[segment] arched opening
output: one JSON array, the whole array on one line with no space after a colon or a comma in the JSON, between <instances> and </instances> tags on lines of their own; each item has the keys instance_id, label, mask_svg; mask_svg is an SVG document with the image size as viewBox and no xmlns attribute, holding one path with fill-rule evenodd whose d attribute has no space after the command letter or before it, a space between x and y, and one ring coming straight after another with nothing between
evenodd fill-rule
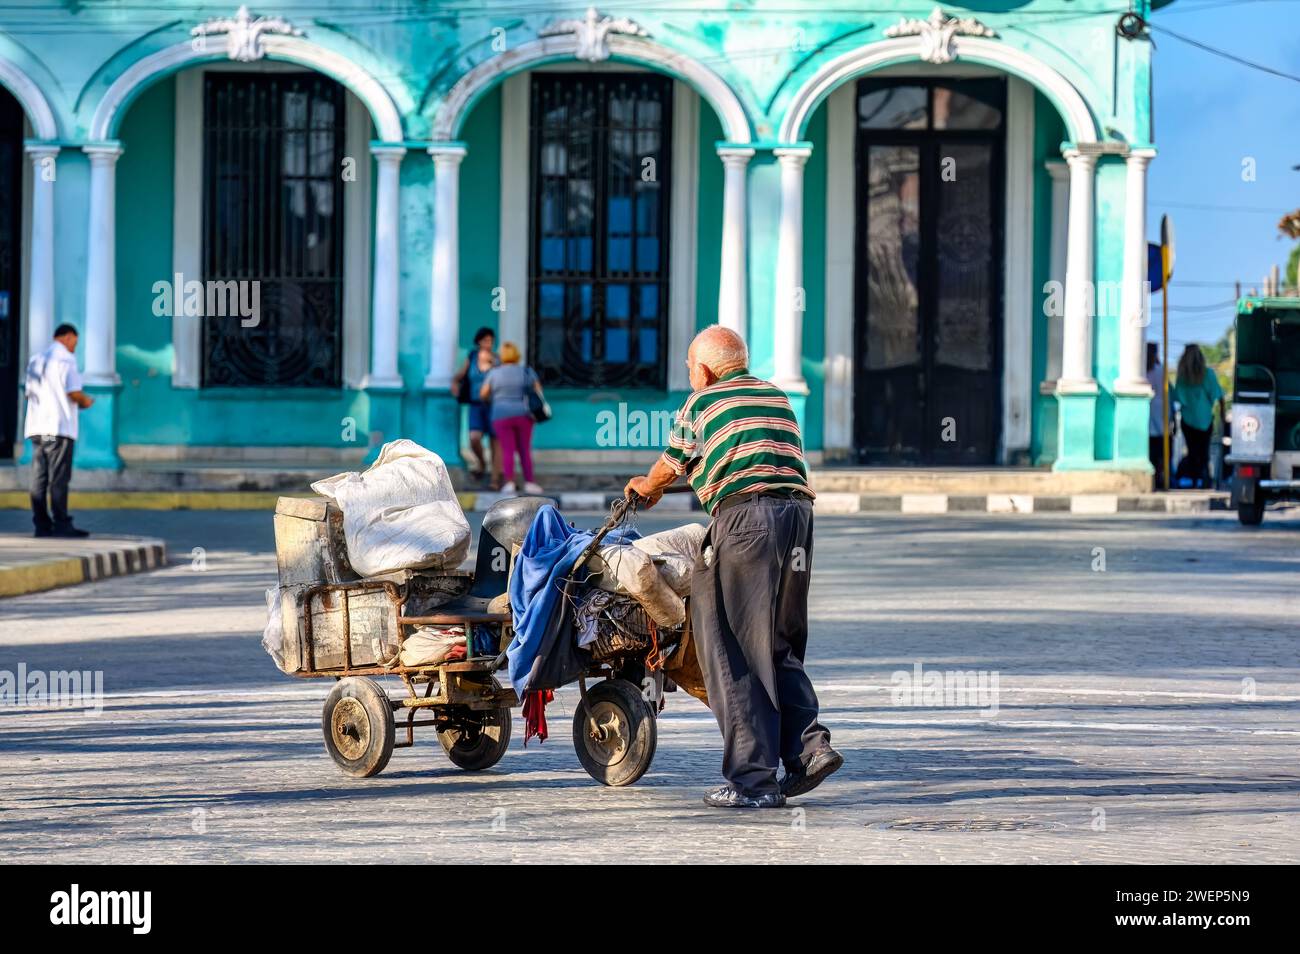
<instances>
[{"instance_id":1,"label":"arched opening","mask_svg":"<svg viewBox=\"0 0 1300 954\"><path fill-rule=\"evenodd\" d=\"M196 52L187 44L162 51L128 68L107 90L90 125L123 147L114 172L117 248L112 319L113 366L122 388L116 400L117 440L125 463L182 453L189 461L247 459L279 445L277 460L289 464L321 459L361 460L368 431L361 389L369 377L376 325L391 342L391 365L396 371L397 289L371 279L396 258L397 230L386 230L387 246L376 239L376 210L395 205L397 176L387 177L382 198L372 141L402 135L398 113L377 84L335 55L288 37L267 39L267 56L247 64ZM388 148L395 165L404 151L400 144Z\"/></svg>"},{"instance_id":2,"label":"arched opening","mask_svg":"<svg viewBox=\"0 0 1300 954\"><path fill-rule=\"evenodd\" d=\"M682 363L685 347L698 328L718 321L723 268L724 170L716 144L737 136L749 139L748 123L734 96L711 85L705 96L695 80L671 68L681 55L646 54L649 44L619 47L607 61L584 63L554 38L505 54L465 75L440 105L434 133L463 142L468 152L460 168L460 314L457 366L463 363L476 329L486 324L520 346L545 382L559 426L537 431L542 466L564 448L592 451L593 420L633 398L643 413L671 415L689 386ZM647 433L607 446L595 437L601 455L655 452L661 435Z\"/></svg>"},{"instance_id":3,"label":"arched opening","mask_svg":"<svg viewBox=\"0 0 1300 954\"><path fill-rule=\"evenodd\" d=\"M38 86L14 65L0 61L0 396L0 459L11 459L21 453L22 438L19 399L21 378L28 353L46 345L53 317L52 246L52 209L50 203L56 146L28 153L24 143L31 139L50 141L58 139L58 127L48 104Z\"/></svg>"},{"instance_id":4,"label":"arched opening","mask_svg":"<svg viewBox=\"0 0 1300 954\"><path fill-rule=\"evenodd\" d=\"M825 321L805 330L805 352L815 373L824 374L823 406L808 413L820 424L827 458L874 465L982 466L1049 462L1054 452L1055 406L1050 389L1059 373L1061 318L1044 309L1044 285L1064 279L1065 215L1060 193L1061 141L1095 142L1093 122L1081 98L1062 80L1039 85L1024 78L1024 54L999 48L995 58L972 38L960 38L958 60L943 64L921 62L912 41L886 40L832 61L794 95L782 134L813 141L806 198L810 214L826 228L805 236L810 309L823 294Z\"/></svg>"}]
</instances>

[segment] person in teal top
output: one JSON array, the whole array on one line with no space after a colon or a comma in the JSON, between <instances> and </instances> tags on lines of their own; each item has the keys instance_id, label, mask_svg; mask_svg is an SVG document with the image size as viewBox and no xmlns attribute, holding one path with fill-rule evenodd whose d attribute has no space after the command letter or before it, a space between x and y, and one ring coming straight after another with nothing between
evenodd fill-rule
<instances>
[{"instance_id":1,"label":"person in teal top","mask_svg":"<svg viewBox=\"0 0 1300 954\"><path fill-rule=\"evenodd\" d=\"M1193 343L1186 346L1178 364L1176 382L1170 396L1179 404L1182 417L1182 429L1188 452L1176 469L1176 477L1190 479L1196 487L1208 486L1209 444L1216 408L1222 413L1223 393L1214 370L1207 365L1199 345Z\"/></svg>"}]
</instances>

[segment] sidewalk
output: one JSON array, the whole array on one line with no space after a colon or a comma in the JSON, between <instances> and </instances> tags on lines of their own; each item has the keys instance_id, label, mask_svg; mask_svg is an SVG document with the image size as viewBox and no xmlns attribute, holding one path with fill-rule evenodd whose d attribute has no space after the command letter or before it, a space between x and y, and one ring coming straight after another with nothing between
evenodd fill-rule
<instances>
[{"instance_id":1,"label":"sidewalk","mask_svg":"<svg viewBox=\"0 0 1300 954\"><path fill-rule=\"evenodd\" d=\"M167 563L166 544L158 539L131 536L91 537L84 539L38 538L24 535L4 534L0 536L0 597L31 593L160 567Z\"/></svg>"}]
</instances>

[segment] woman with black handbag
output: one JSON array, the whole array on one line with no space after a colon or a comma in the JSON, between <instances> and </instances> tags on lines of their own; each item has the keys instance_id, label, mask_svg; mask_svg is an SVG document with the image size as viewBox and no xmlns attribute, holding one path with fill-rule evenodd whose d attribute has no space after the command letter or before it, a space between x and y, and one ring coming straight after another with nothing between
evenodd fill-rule
<instances>
[{"instance_id":1,"label":"woman with black handbag","mask_svg":"<svg viewBox=\"0 0 1300 954\"><path fill-rule=\"evenodd\" d=\"M453 378L452 389L459 403L467 405L469 410L469 434L470 450L474 463L470 470L471 477L479 484L484 480L487 465L484 457L483 440L485 436L490 440L492 475L490 489L495 491L501 488L501 446L492 429L489 406L480 396L483 383L490 371L500 363L494 351L495 335L491 328L484 327L475 332L474 348Z\"/></svg>"},{"instance_id":2,"label":"woman with black handbag","mask_svg":"<svg viewBox=\"0 0 1300 954\"><path fill-rule=\"evenodd\" d=\"M479 392L483 400L490 401L492 429L500 443L503 475L506 482L501 488L503 493L516 493L514 477L516 449L519 456L524 482L524 492L528 494L542 494L542 487L535 482L531 452L531 440L534 423L550 419L550 410L545 400L540 381L532 368L520 364L520 351L513 342L504 342L501 349L501 365L489 372Z\"/></svg>"}]
</instances>

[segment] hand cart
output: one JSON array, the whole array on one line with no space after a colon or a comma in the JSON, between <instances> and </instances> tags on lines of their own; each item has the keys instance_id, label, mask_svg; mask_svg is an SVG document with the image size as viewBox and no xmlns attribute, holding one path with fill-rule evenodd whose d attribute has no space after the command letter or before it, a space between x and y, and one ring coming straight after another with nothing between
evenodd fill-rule
<instances>
[{"instance_id":1,"label":"hand cart","mask_svg":"<svg viewBox=\"0 0 1300 954\"><path fill-rule=\"evenodd\" d=\"M390 629L402 644L417 626L464 626L468 659L409 667L398 662L354 665L351 637L343 639L342 666L322 669L316 662L310 610L304 614L306 666L293 674L301 678L336 678L323 707L322 728L327 751L345 775L357 778L373 777L386 767L394 749L413 746L416 727L433 727L448 758L462 770L479 771L496 765L509 747L513 708L522 704L513 689L500 683L496 674L507 665L505 649L511 637L511 613L497 610L508 582L501 555L520 545L539 507L551 501L537 497L517 497L499 501L485 514L475 567L467 593L427 612L407 613L417 594L418 575L318 584L302 594L306 607L314 597L338 600L344 633L350 633L349 600L357 594L386 594ZM580 763L595 780L614 787L637 782L652 762L657 742L656 717L663 707L663 692L674 688L664 672L665 661L689 643L689 621L679 630L658 629L639 606L625 614L619 629L604 632L592 651L592 665L577 679L582 699L573 716L573 739ZM571 612L582 571L609 532L636 511L636 500L624 497L613 504L610 515L582 553L565 581L561 612ZM497 654L474 654L476 627L496 634ZM378 679L397 676L406 691L401 698L391 698Z\"/></svg>"}]
</instances>

